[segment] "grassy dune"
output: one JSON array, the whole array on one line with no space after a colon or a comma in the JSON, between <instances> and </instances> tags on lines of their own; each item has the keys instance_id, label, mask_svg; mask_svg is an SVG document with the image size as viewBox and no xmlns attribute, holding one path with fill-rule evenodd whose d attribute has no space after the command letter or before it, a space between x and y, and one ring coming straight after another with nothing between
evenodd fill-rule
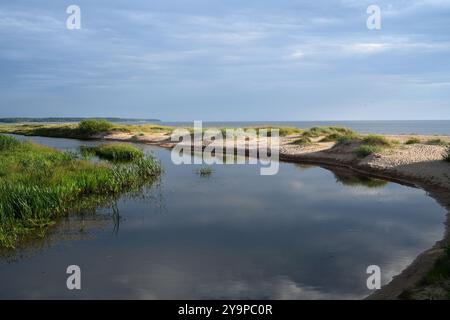
<instances>
[{"instance_id":1,"label":"grassy dune","mask_svg":"<svg viewBox=\"0 0 450 320\"><path fill-rule=\"evenodd\" d=\"M0 135L0 247L14 247L22 239L32 233L40 232L44 233L47 227L53 224L57 218L73 210L89 207L103 202L109 198L124 192L139 188L160 174L160 164L152 157L137 157L126 163L96 163L81 159L74 153L61 152L51 148L29 142L23 142L8 136Z\"/></svg>"},{"instance_id":2,"label":"grassy dune","mask_svg":"<svg viewBox=\"0 0 450 320\"><path fill-rule=\"evenodd\" d=\"M12 124L0 125L0 132L5 133L11 133L32 136L60 137L65 138L91 139L98 135L119 132L131 133L137 135L147 133L160 133L169 134L175 129L172 127L149 124L143 125L134 125L116 124L101 119L99 120L84 120L77 124L72 123L68 124Z\"/></svg>"}]
</instances>

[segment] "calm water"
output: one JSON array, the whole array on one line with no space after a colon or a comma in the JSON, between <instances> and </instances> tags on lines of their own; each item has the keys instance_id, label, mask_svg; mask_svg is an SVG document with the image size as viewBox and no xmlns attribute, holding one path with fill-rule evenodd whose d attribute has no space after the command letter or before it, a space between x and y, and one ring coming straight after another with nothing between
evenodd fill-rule
<instances>
[{"instance_id":1,"label":"calm water","mask_svg":"<svg viewBox=\"0 0 450 320\"><path fill-rule=\"evenodd\" d=\"M123 197L116 204L121 219L113 219L113 209L106 208L62 220L46 240L36 242L12 256L0 259L0 298L128 298L151 299L186 298L262 298L285 299L361 298L371 293L366 287L366 267L375 264L381 267L383 284L402 271L421 252L427 249L444 235L444 210L421 190L355 175L347 171L333 172L319 167L282 163L277 176L260 176L258 166L233 165L215 166L211 177L200 177L194 172L197 167L172 165L169 150L145 146L146 151L154 153L162 161L165 171L160 184L144 192L145 197ZM66 290L66 267L73 264L80 265L82 272L82 291ZM74 140L35 137L31 139L63 149L72 149L87 143Z\"/></svg>"},{"instance_id":2,"label":"calm water","mask_svg":"<svg viewBox=\"0 0 450 320\"><path fill-rule=\"evenodd\" d=\"M212 127L216 126L223 127L241 127L273 124L271 125L290 126L304 128L310 128L314 126L342 126L351 128L356 131L363 133L397 134L450 135L450 120L438 120L410 121L404 120L406 121L301 121L267 122L262 121L260 122L205 122L204 127ZM160 124L180 126L192 126L194 122L163 122Z\"/></svg>"}]
</instances>

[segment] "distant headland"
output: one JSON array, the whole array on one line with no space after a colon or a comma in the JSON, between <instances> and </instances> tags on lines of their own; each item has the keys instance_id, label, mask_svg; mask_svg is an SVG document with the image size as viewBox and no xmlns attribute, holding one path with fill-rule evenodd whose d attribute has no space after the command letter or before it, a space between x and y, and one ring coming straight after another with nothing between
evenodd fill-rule
<instances>
[{"instance_id":1,"label":"distant headland","mask_svg":"<svg viewBox=\"0 0 450 320\"><path fill-rule=\"evenodd\" d=\"M11 117L9 118L0 118L0 123L22 123L26 122L37 123L61 123L74 122L78 122L89 119L104 119L111 122L118 123L123 123L134 122L132 123L141 122L162 122L158 119L150 119L128 118L102 117L51 117L43 118L21 117Z\"/></svg>"}]
</instances>

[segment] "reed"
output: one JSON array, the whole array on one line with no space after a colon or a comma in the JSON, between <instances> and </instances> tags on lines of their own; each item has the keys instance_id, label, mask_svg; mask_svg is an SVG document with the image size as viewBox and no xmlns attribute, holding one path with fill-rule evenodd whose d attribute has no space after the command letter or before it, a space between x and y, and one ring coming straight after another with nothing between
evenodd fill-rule
<instances>
[{"instance_id":1,"label":"reed","mask_svg":"<svg viewBox=\"0 0 450 320\"><path fill-rule=\"evenodd\" d=\"M7 247L15 247L18 242L38 230L42 231L55 222L57 218L71 211L92 206L125 192L135 190L152 181L160 174L161 170L159 162L151 156L140 157L126 163L110 162L95 163L79 158L78 154L67 152L61 152L51 148L29 142L21 142L14 138L0 135L0 246Z\"/></svg>"}]
</instances>

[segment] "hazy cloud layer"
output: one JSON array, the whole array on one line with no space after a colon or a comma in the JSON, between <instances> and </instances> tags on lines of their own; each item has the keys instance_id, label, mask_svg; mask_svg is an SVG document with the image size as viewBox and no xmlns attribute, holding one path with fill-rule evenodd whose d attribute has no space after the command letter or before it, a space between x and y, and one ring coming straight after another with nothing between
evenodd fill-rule
<instances>
[{"instance_id":1,"label":"hazy cloud layer","mask_svg":"<svg viewBox=\"0 0 450 320\"><path fill-rule=\"evenodd\" d=\"M382 31L370 31L366 28L367 8L373 1L342 0L338 1L213 1L209 0L131 1L75 1L82 11L82 30L66 30L66 7L70 4L55 0L43 2L16 1L0 6L0 116L102 116L157 117L166 120L264 120L433 119L450 118L450 34L450 1L438 0L410 1L376 1L382 10Z\"/></svg>"}]
</instances>

